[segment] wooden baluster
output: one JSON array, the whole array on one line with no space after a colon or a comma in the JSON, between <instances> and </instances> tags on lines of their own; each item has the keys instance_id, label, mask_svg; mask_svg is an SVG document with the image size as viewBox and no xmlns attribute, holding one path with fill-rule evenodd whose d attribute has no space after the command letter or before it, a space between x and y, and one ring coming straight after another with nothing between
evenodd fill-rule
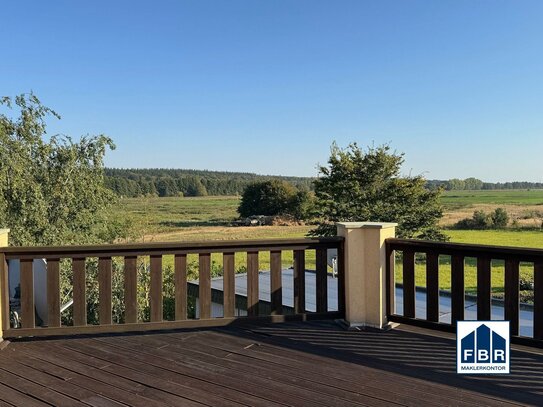
<instances>
[{"instance_id":1,"label":"wooden baluster","mask_svg":"<svg viewBox=\"0 0 543 407\"><path fill-rule=\"evenodd\" d=\"M223 253L223 265L224 269L223 284L223 290L224 296L223 296L224 318L231 318L235 316L235 272L234 268L235 264L235 253Z\"/></svg>"},{"instance_id":2,"label":"wooden baluster","mask_svg":"<svg viewBox=\"0 0 543 407\"><path fill-rule=\"evenodd\" d=\"M294 256L293 272L294 278L294 306L295 314L301 314L305 313L305 250L294 250L293 254Z\"/></svg>"},{"instance_id":3,"label":"wooden baluster","mask_svg":"<svg viewBox=\"0 0 543 407\"><path fill-rule=\"evenodd\" d=\"M258 308L259 302L259 275L258 271L259 265L258 252L248 252L247 255L247 312L248 316L258 316L259 312Z\"/></svg>"},{"instance_id":4,"label":"wooden baluster","mask_svg":"<svg viewBox=\"0 0 543 407\"><path fill-rule=\"evenodd\" d=\"M0 330L5 332L10 329L10 316L9 293L9 273L8 264L4 254L2 253L0 256L0 312L1 312L0 319L2 321L2 325Z\"/></svg>"},{"instance_id":5,"label":"wooden baluster","mask_svg":"<svg viewBox=\"0 0 543 407\"><path fill-rule=\"evenodd\" d=\"M477 257L477 320L491 320L491 259L484 256Z\"/></svg>"},{"instance_id":6,"label":"wooden baluster","mask_svg":"<svg viewBox=\"0 0 543 407\"><path fill-rule=\"evenodd\" d=\"M386 288L387 292L386 311L387 317L391 315L396 313L395 306L395 297L396 293L395 280L395 251L391 249L390 245L386 244Z\"/></svg>"},{"instance_id":7,"label":"wooden baluster","mask_svg":"<svg viewBox=\"0 0 543 407\"><path fill-rule=\"evenodd\" d=\"M150 274L151 272L150 281L150 322L161 322L163 319L163 301L162 294L163 290L162 283L163 285L162 276L162 255L150 255Z\"/></svg>"},{"instance_id":8,"label":"wooden baluster","mask_svg":"<svg viewBox=\"0 0 543 407\"><path fill-rule=\"evenodd\" d=\"M61 327L60 304L60 293L59 270L60 272L59 263L59 259L49 259L47 262L47 302L48 306L47 327Z\"/></svg>"},{"instance_id":9,"label":"wooden baluster","mask_svg":"<svg viewBox=\"0 0 543 407\"><path fill-rule=\"evenodd\" d=\"M543 260L539 260L534 263L534 302L533 325L533 335L534 339L543 340Z\"/></svg>"},{"instance_id":10,"label":"wooden baluster","mask_svg":"<svg viewBox=\"0 0 543 407\"><path fill-rule=\"evenodd\" d=\"M271 315L278 315L282 314L283 309L282 300L282 272L281 255L281 251L270 251L270 271L271 299Z\"/></svg>"},{"instance_id":11,"label":"wooden baluster","mask_svg":"<svg viewBox=\"0 0 543 407\"><path fill-rule=\"evenodd\" d=\"M175 255L174 261L175 285L175 320L187 320L187 258L185 254L181 254L179 255Z\"/></svg>"},{"instance_id":12,"label":"wooden baluster","mask_svg":"<svg viewBox=\"0 0 543 407\"><path fill-rule=\"evenodd\" d=\"M35 328L35 315L34 294L33 259L22 259L20 262L20 290L21 310L22 328Z\"/></svg>"},{"instance_id":13,"label":"wooden baluster","mask_svg":"<svg viewBox=\"0 0 543 407\"><path fill-rule=\"evenodd\" d=\"M344 247L343 242L338 249L337 253L337 261L338 295L338 310L344 317L345 313L346 304L345 293L345 279L344 256Z\"/></svg>"},{"instance_id":14,"label":"wooden baluster","mask_svg":"<svg viewBox=\"0 0 543 407\"><path fill-rule=\"evenodd\" d=\"M428 252L426 255L426 284L427 288L426 309L426 320L434 322L439 322L439 254L435 252Z\"/></svg>"},{"instance_id":15,"label":"wooden baluster","mask_svg":"<svg viewBox=\"0 0 543 407\"><path fill-rule=\"evenodd\" d=\"M327 278L327 249L318 248L320 249L316 249L316 313L323 313L328 311L328 301Z\"/></svg>"},{"instance_id":16,"label":"wooden baluster","mask_svg":"<svg viewBox=\"0 0 543 407\"><path fill-rule=\"evenodd\" d=\"M108 258L99 258L98 263L98 272L99 294L99 317L100 325L108 325L112 324L112 263L111 258L107 257Z\"/></svg>"},{"instance_id":17,"label":"wooden baluster","mask_svg":"<svg viewBox=\"0 0 543 407\"><path fill-rule=\"evenodd\" d=\"M86 286L85 267L85 258L72 258L73 284L73 326L85 326L87 322Z\"/></svg>"},{"instance_id":18,"label":"wooden baluster","mask_svg":"<svg viewBox=\"0 0 543 407\"><path fill-rule=\"evenodd\" d=\"M403 305L404 309L403 312L405 317L411 318L415 318L415 252L411 249L405 249L403 252Z\"/></svg>"},{"instance_id":19,"label":"wooden baluster","mask_svg":"<svg viewBox=\"0 0 543 407\"><path fill-rule=\"evenodd\" d=\"M199 319L207 319L211 318L211 276L210 269L211 265L210 260L210 253L200 253L199 256L199 304L200 312Z\"/></svg>"},{"instance_id":20,"label":"wooden baluster","mask_svg":"<svg viewBox=\"0 0 543 407\"><path fill-rule=\"evenodd\" d=\"M519 261L514 259L507 259L505 263L505 278L504 289L505 293L504 304L504 319L510 321L510 329L511 335L517 336L519 332Z\"/></svg>"},{"instance_id":21,"label":"wooden baluster","mask_svg":"<svg viewBox=\"0 0 543 407\"><path fill-rule=\"evenodd\" d=\"M134 256L124 257L124 293L125 315L125 323L138 323L137 312L137 257Z\"/></svg>"},{"instance_id":22,"label":"wooden baluster","mask_svg":"<svg viewBox=\"0 0 543 407\"><path fill-rule=\"evenodd\" d=\"M451 322L453 325L459 320L464 320L464 301L465 297L464 278L464 255L451 255L451 297L452 307Z\"/></svg>"}]
</instances>

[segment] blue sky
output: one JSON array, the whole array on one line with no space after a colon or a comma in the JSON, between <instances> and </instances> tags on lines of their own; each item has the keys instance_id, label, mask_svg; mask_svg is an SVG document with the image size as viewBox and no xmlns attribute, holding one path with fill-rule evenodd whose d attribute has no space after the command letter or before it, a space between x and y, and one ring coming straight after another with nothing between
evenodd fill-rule
<instances>
[{"instance_id":1,"label":"blue sky","mask_svg":"<svg viewBox=\"0 0 543 407\"><path fill-rule=\"evenodd\" d=\"M180 1L17 1L3 1L1 12L2 62L0 66L0 95L13 95L32 90L44 103L61 113L62 121L51 121L49 132L77 135L105 133L115 139L117 150L107 155L108 166L191 168L309 176L316 175L316 164L326 162L332 140L343 146L354 140L362 146L390 142L393 148L406 153L404 172L442 179L473 176L490 181L523 180L543 182L543 2L523 0L419 1Z\"/></svg>"}]
</instances>

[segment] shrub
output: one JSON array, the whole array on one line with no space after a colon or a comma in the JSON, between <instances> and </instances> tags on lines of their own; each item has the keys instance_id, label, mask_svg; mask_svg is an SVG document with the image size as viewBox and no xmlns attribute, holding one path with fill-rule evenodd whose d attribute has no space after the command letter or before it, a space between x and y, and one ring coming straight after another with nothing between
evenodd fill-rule
<instances>
[{"instance_id":1,"label":"shrub","mask_svg":"<svg viewBox=\"0 0 543 407\"><path fill-rule=\"evenodd\" d=\"M505 228L507 225L509 221L509 217L505 209L503 208L498 208L490 215L492 222L492 226L495 228Z\"/></svg>"}]
</instances>

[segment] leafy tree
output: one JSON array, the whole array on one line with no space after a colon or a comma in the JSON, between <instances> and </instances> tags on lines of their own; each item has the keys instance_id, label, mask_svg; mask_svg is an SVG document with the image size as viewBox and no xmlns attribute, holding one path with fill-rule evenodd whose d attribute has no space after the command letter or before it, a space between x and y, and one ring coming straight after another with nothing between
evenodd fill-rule
<instances>
[{"instance_id":1,"label":"leafy tree","mask_svg":"<svg viewBox=\"0 0 543 407\"><path fill-rule=\"evenodd\" d=\"M254 215L264 215L268 216L283 215L291 215L299 219L303 219L310 198L308 191L300 191L286 181L273 180L252 183L244 189L238 211L243 218Z\"/></svg>"},{"instance_id":2,"label":"leafy tree","mask_svg":"<svg viewBox=\"0 0 543 407\"><path fill-rule=\"evenodd\" d=\"M0 112L0 226L11 228L11 242L16 245L43 245L99 242L113 239L112 231L108 229L108 222L104 222L105 210L114 200L112 192L104 186L103 159L107 148L114 149L113 141L104 135L83 137L77 142L66 136L47 137L45 119L50 116L61 118L54 111L42 105L33 93L20 95L14 98L4 97L0 99L0 104L8 112L16 109L20 115L16 119Z\"/></svg>"},{"instance_id":3,"label":"leafy tree","mask_svg":"<svg viewBox=\"0 0 543 407\"><path fill-rule=\"evenodd\" d=\"M441 189L429 190L425 188L426 180L421 176L400 176L400 169L404 160L403 155L391 151L389 145L370 147L365 152L355 143L351 144L345 149L341 149L334 142L328 164L319 168L320 177L314 182L316 201L316 214L320 220L319 227L309 233L313 235L332 235L336 233L335 221L366 221L395 222L399 224L397 234L401 237L446 240L446 236L438 230L438 222L442 215L442 210L439 200Z\"/></svg>"},{"instance_id":4,"label":"leafy tree","mask_svg":"<svg viewBox=\"0 0 543 407\"><path fill-rule=\"evenodd\" d=\"M509 217L506 210L503 208L496 208L494 212L490 215L490 217L492 221L492 226L495 228L506 228L509 222Z\"/></svg>"}]
</instances>

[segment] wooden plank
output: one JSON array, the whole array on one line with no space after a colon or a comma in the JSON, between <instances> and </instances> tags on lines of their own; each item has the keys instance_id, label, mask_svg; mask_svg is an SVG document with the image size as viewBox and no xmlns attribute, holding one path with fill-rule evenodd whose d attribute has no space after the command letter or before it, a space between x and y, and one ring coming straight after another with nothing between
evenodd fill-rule
<instances>
[{"instance_id":1,"label":"wooden plank","mask_svg":"<svg viewBox=\"0 0 543 407\"><path fill-rule=\"evenodd\" d=\"M129 324L138 322L137 297L137 256L124 257L124 298L125 312L124 321Z\"/></svg>"},{"instance_id":2,"label":"wooden plank","mask_svg":"<svg viewBox=\"0 0 543 407\"><path fill-rule=\"evenodd\" d=\"M515 259L507 259L505 263L505 276L504 289L505 293L504 304L504 319L510 321L510 329L511 335L518 335L519 331L519 261Z\"/></svg>"},{"instance_id":3,"label":"wooden plank","mask_svg":"<svg viewBox=\"0 0 543 407\"><path fill-rule=\"evenodd\" d=\"M282 314L283 307L282 302L282 268L281 251L270 251L270 272L271 300L271 313L274 315Z\"/></svg>"},{"instance_id":4,"label":"wooden plank","mask_svg":"<svg viewBox=\"0 0 543 407\"><path fill-rule=\"evenodd\" d=\"M8 277L9 273L8 264L6 260L5 256L2 252L0 255L0 319L1 323L0 327L0 331L7 331L10 327L10 321L9 288L9 279Z\"/></svg>"},{"instance_id":5,"label":"wooden plank","mask_svg":"<svg viewBox=\"0 0 543 407\"><path fill-rule=\"evenodd\" d=\"M305 250L293 250L294 261L293 268L294 284L294 304L295 314L301 314L305 313L306 304L305 299Z\"/></svg>"},{"instance_id":6,"label":"wooden plank","mask_svg":"<svg viewBox=\"0 0 543 407\"><path fill-rule=\"evenodd\" d=\"M248 316L256 316L260 313L258 311L259 295L259 275L258 271L259 265L258 252L248 252L247 255L247 310Z\"/></svg>"},{"instance_id":7,"label":"wooden plank","mask_svg":"<svg viewBox=\"0 0 543 407\"><path fill-rule=\"evenodd\" d=\"M407 249L403 251L403 306L404 308L403 313L405 317L411 318L415 318L415 272L414 274L415 266L415 252L411 249Z\"/></svg>"},{"instance_id":8,"label":"wooden plank","mask_svg":"<svg viewBox=\"0 0 543 407\"><path fill-rule=\"evenodd\" d=\"M491 258L484 256L479 256L477 259L477 319L482 321L491 319Z\"/></svg>"},{"instance_id":9,"label":"wooden plank","mask_svg":"<svg viewBox=\"0 0 543 407\"><path fill-rule=\"evenodd\" d=\"M234 271L235 263L235 255L233 252L223 253L223 267L224 272L223 281L223 291L224 295L223 299L224 313L224 317L234 317L235 311L235 269Z\"/></svg>"},{"instance_id":10,"label":"wooden plank","mask_svg":"<svg viewBox=\"0 0 543 407\"><path fill-rule=\"evenodd\" d=\"M453 325L458 321L464 319L464 301L465 297L464 278L464 255L456 254L451 257L451 299L452 305L451 318L451 322Z\"/></svg>"},{"instance_id":11,"label":"wooden plank","mask_svg":"<svg viewBox=\"0 0 543 407\"><path fill-rule=\"evenodd\" d=\"M185 254L184 254L174 256L175 301L175 320L187 320L187 258Z\"/></svg>"},{"instance_id":12,"label":"wooden plank","mask_svg":"<svg viewBox=\"0 0 543 407\"><path fill-rule=\"evenodd\" d=\"M73 326L85 326L87 323L86 287L85 258L72 258L73 284Z\"/></svg>"},{"instance_id":13,"label":"wooden plank","mask_svg":"<svg viewBox=\"0 0 543 407\"><path fill-rule=\"evenodd\" d=\"M428 252L426 255L426 284L427 288L426 309L426 318L428 321L439 322L439 254L436 252Z\"/></svg>"},{"instance_id":14,"label":"wooden plank","mask_svg":"<svg viewBox=\"0 0 543 407\"><path fill-rule=\"evenodd\" d=\"M21 311L22 328L35 328L35 314L34 293L33 260L21 260L20 265L20 289Z\"/></svg>"},{"instance_id":15,"label":"wooden plank","mask_svg":"<svg viewBox=\"0 0 543 407\"><path fill-rule=\"evenodd\" d=\"M98 273L99 295L99 324L106 325L112 324L112 263L111 258L99 258L98 263Z\"/></svg>"},{"instance_id":16,"label":"wooden plank","mask_svg":"<svg viewBox=\"0 0 543 407\"><path fill-rule=\"evenodd\" d=\"M328 299L327 276L327 249L317 249L316 252L316 312L326 312L328 309Z\"/></svg>"},{"instance_id":17,"label":"wooden plank","mask_svg":"<svg viewBox=\"0 0 543 407\"><path fill-rule=\"evenodd\" d=\"M346 305L345 290L345 261L344 246L342 243L337 250L337 267L338 289L338 311L343 314L345 314Z\"/></svg>"},{"instance_id":18,"label":"wooden plank","mask_svg":"<svg viewBox=\"0 0 543 407\"><path fill-rule=\"evenodd\" d=\"M150 258L150 274L151 272L150 281L150 318L151 322L159 322L163 320L163 301L162 294L163 290L162 283L162 255L152 255Z\"/></svg>"},{"instance_id":19,"label":"wooden plank","mask_svg":"<svg viewBox=\"0 0 543 407\"><path fill-rule=\"evenodd\" d=\"M211 258L210 254L205 254L199 253L199 304L200 312L199 319L209 319L211 316Z\"/></svg>"},{"instance_id":20,"label":"wooden plank","mask_svg":"<svg viewBox=\"0 0 543 407\"><path fill-rule=\"evenodd\" d=\"M60 304L60 283L59 276L60 270L59 263L59 259L51 259L47 261L47 300L48 308L47 327L61 327Z\"/></svg>"},{"instance_id":21,"label":"wooden plank","mask_svg":"<svg viewBox=\"0 0 543 407\"><path fill-rule=\"evenodd\" d=\"M396 291L395 282L395 251L391 249L390 245L387 242L386 247L386 293L387 297L386 302L386 311L387 317L391 315L396 313L395 304Z\"/></svg>"},{"instance_id":22,"label":"wooden plank","mask_svg":"<svg viewBox=\"0 0 543 407\"><path fill-rule=\"evenodd\" d=\"M533 338L539 340L543 340L543 260L534 263L534 302L533 325Z\"/></svg>"}]
</instances>

